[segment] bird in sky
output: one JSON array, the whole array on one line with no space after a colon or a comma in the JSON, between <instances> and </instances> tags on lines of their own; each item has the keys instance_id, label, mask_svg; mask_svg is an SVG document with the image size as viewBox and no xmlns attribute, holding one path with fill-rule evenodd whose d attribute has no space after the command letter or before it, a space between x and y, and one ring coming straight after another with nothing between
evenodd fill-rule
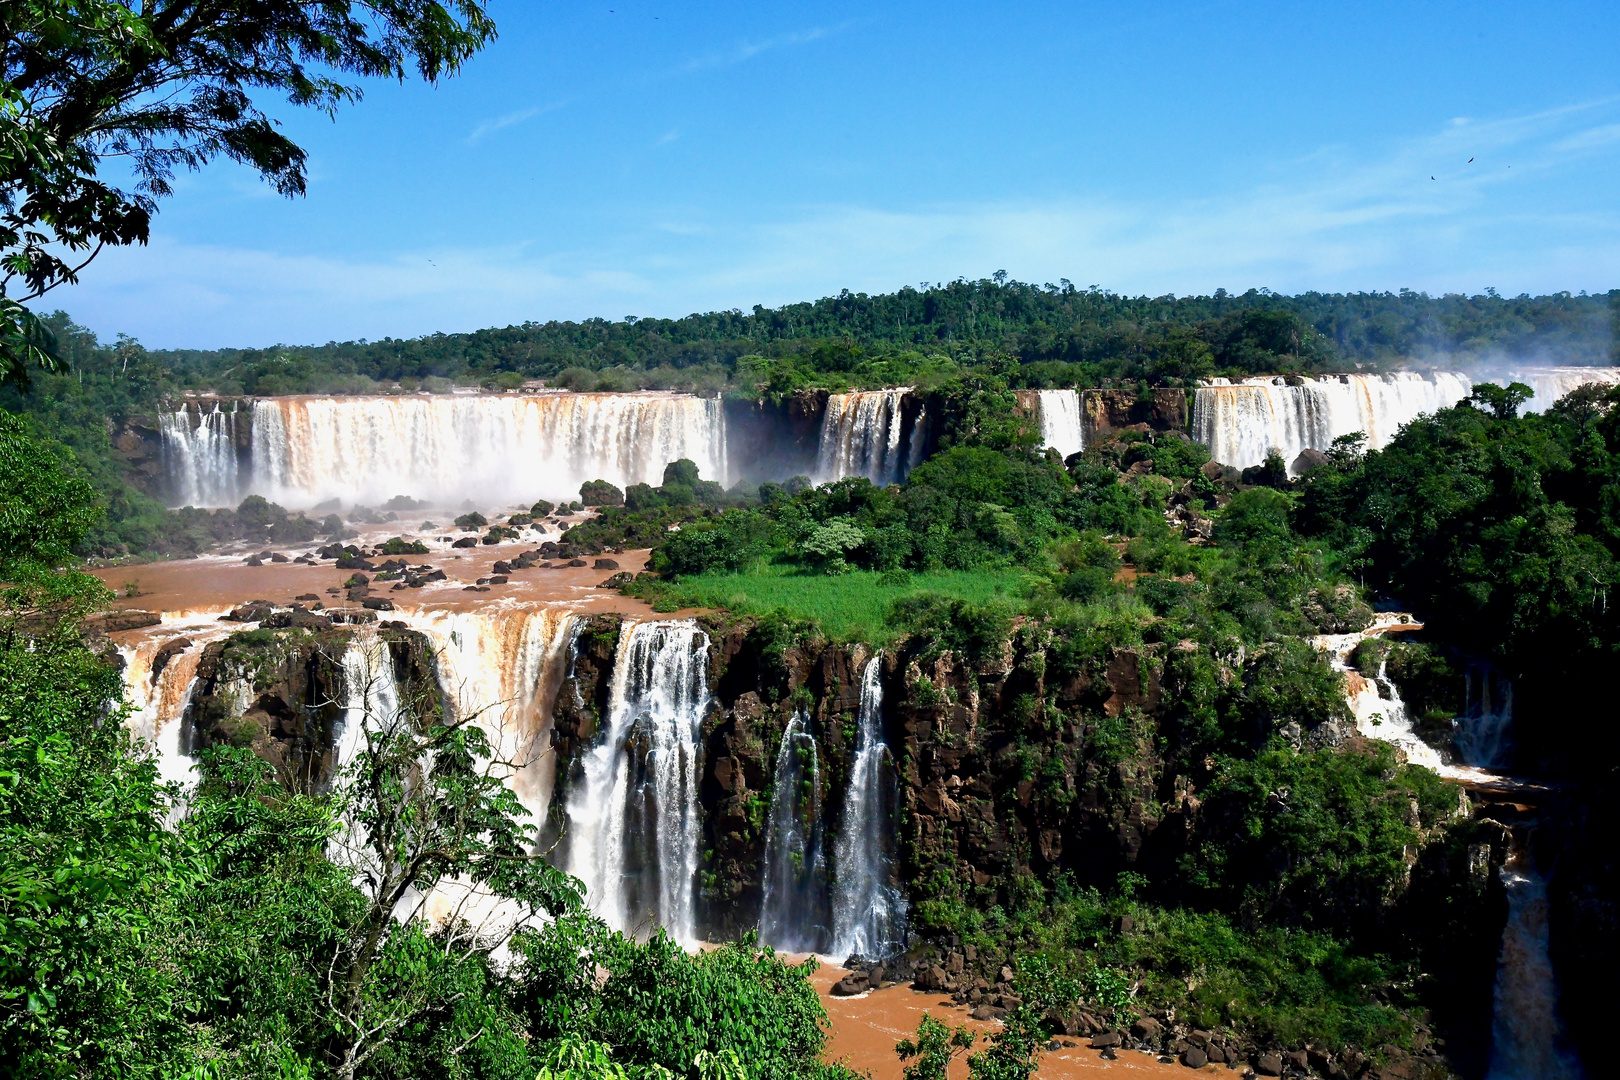
<instances>
[{"instance_id":1,"label":"bird in sky","mask_svg":"<svg viewBox=\"0 0 1620 1080\"><path fill-rule=\"evenodd\" d=\"M1472 158L1468 159L1468 163L1473 163L1474 159L1474 158L1470 157Z\"/></svg>"},{"instance_id":2,"label":"bird in sky","mask_svg":"<svg viewBox=\"0 0 1620 1080\"><path fill-rule=\"evenodd\" d=\"M1435 176L1431 175L1431 179L1432 181L1436 179Z\"/></svg>"}]
</instances>

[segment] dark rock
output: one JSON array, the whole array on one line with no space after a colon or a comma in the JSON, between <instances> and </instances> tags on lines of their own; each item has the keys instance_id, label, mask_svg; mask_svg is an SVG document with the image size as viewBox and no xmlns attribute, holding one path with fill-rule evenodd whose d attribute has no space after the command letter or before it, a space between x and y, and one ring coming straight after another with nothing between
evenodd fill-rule
<instances>
[{"instance_id":1,"label":"dark rock","mask_svg":"<svg viewBox=\"0 0 1620 1080\"><path fill-rule=\"evenodd\" d=\"M492 573L497 574L508 574L512 568L512 564L504 560L497 560L492 567Z\"/></svg>"},{"instance_id":2,"label":"dark rock","mask_svg":"<svg viewBox=\"0 0 1620 1080\"><path fill-rule=\"evenodd\" d=\"M1282 1057L1285 1067L1291 1067L1302 1072L1307 1070L1309 1065L1307 1052L1302 1050L1283 1052Z\"/></svg>"},{"instance_id":3,"label":"dark rock","mask_svg":"<svg viewBox=\"0 0 1620 1080\"><path fill-rule=\"evenodd\" d=\"M1116 1047L1122 1045L1124 1040L1120 1033L1116 1031L1110 1031L1094 1036L1090 1041L1090 1048L1095 1049L1100 1049Z\"/></svg>"},{"instance_id":4,"label":"dark rock","mask_svg":"<svg viewBox=\"0 0 1620 1080\"><path fill-rule=\"evenodd\" d=\"M1138 1038L1148 1042L1156 1042L1162 1033L1162 1025L1152 1017L1148 1016L1137 1019L1132 1027L1132 1031Z\"/></svg>"},{"instance_id":5,"label":"dark rock","mask_svg":"<svg viewBox=\"0 0 1620 1080\"><path fill-rule=\"evenodd\" d=\"M159 676L172 658L192 647L193 642L188 638L182 637L166 642L153 657L150 672L151 683L155 684Z\"/></svg>"},{"instance_id":6,"label":"dark rock","mask_svg":"<svg viewBox=\"0 0 1620 1080\"><path fill-rule=\"evenodd\" d=\"M488 584L507 584L509 579L507 575L501 574L491 576L488 580Z\"/></svg>"},{"instance_id":7,"label":"dark rock","mask_svg":"<svg viewBox=\"0 0 1620 1080\"><path fill-rule=\"evenodd\" d=\"M320 598L317 594L309 593L298 595L295 599L301 602L319 602Z\"/></svg>"},{"instance_id":8,"label":"dark rock","mask_svg":"<svg viewBox=\"0 0 1620 1080\"><path fill-rule=\"evenodd\" d=\"M390 611L395 610L395 606L392 601L386 598L374 597L369 597L362 600L362 605L366 610L381 611Z\"/></svg>"},{"instance_id":9,"label":"dark rock","mask_svg":"<svg viewBox=\"0 0 1620 1080\"><path fill-rule=\"evenodd\" d=\"M593 565L593 569L619 570L619 565L615 560L606 558L597 558Z\"/></svg>"},{"instance_id":10,"label":"dark rock","mask_svg":"<svg viewBox=\"0 0 1620 1080\"><path fill-rule=\"evenodd\" d=\"M575 558L568 561L566 565L570 567L583 567L587 565L586 559Z\"/></svg>"},{"instance_id":11,"label":"dark rock","mask_svg":"<svg viewBox=\"0 0 1620 1080\"><path fill-rule=\"evenodd\" d=\"M868 977L865 972L853 972L832 986L831 993L836 996L851 996L863 993L870 988Z\"/></svg>"},{"instance_id":12,"label":"dark rock","mask_svg":"<svg viewBox=\"0 0 1620 1080\"><path fill-rule=\"evenodd\" d=\"M980 1006L971 1014L974 1019L982 1021L1000 1020L1006 1016L1007 1010L1002 1008L986 1004Z\"/></svg>"},{"instance_id":13,"label":"dark rock","mask_svg":"<svg viewBox=\"0 0 1620 1080\"><path fill-rule=\"evenodd\" d=\"M1259 1055L1255 1062L1255 1070L1258 1075L1267 1076L1281 1076L1283 1072L1283 1061L1281 1055L1275 1052L1267 1052Z\"/></svg>"},{"instance_id":14,"label":"dark rock","mask_svg":"<svg viewBox=\"0 0 1620 1080\"><path fill-rule=\"evenodd\" d=\"M287 563L290 561L288 557L281 553L272 553L268 559L273 563Z\"/></svg>"},{"instance_id":15,"label":"dark rock","mask_svg":"<svg viewBox=\"0 0 1620 1080\"><path fill-rule=\"evenodd\" d=\"M455 548L474 548L478 546L478 538L474 537L464 537L455 541L452 546Z\"/></svg>"},{"instance_id":16,"label":"dark rock","mask_svg":"<svg viewBox=\"0 0 1620 1080\"><path fill-rule=\"evenodd\" d=\"M1303 476L1328 463L1327 455L1320 450L1312 448L1306 448L1291 462L1290 471L1297 476Z\"/></svg>"},{"instance_id":17,"label":"dark rock","mask_svg":"<svg viewBox=\"0 0 1620 1080\"><path fill-rule=\"evenodd\" d=\"M1181 1061L1185 1066L1196 1069L1204 1066L1209 1060L1204 1051L1195 1046L1186 1049L1181 1056Z\"/></svg>"}]
</instances>

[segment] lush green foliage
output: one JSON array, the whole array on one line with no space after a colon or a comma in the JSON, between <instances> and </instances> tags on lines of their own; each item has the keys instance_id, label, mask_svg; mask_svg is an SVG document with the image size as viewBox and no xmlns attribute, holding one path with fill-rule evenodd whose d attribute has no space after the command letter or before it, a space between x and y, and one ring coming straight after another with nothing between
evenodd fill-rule
<instances>
[{"instance_id":1,"label":"lush green foliage","mask_svg":"<svg viewBox=\"0 0 1620 1080\"><path fill-rule=\"evenodd\" d=\"M494 27L478 0L451 0L450 4L379 0L340 6L292 0L256 4L163 0L136 6L111 0L17 0L0 13L0 208L0 381L27 385L29 364L58 370L50 327L21 305L76 277L103 247L145 244L157 199L171 193L175 169L196 169L221 155L251 168L287 197L304 192L306 155L262 109L265 92L285 93L290 103L331 114L361 93L345 76L403 78L412 66L428 82L450 74L494 36ZM107 155L124 158L134 179L133 190L123 190L98 176L98 165ZM23 295L6 297L14 280Z\"/></svg>"}]
</instances>

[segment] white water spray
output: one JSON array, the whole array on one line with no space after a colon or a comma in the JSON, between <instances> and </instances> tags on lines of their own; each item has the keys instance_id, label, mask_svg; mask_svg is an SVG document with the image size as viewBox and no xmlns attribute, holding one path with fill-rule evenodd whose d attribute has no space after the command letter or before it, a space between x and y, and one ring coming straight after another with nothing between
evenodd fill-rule
<instances>
[{"instance_id":1,"label":"white water spray","mask_svg":"<svg viewBox=\"0 0 1620 1080\"><path fill-rule=\"evenodd\" d=\"M822 848L819 755L808 716L797 711L784 730L775 766L772 805L766 841L760 933L761 941L785 952L820 952L826 945L825 869Z\"/></svg>"},{"instance_id":2,"label":"white water spray","mask_svg":"<svg viewBox=\"0 0 1620 1080\"><path fill-rule=\"evenodd\" d=\"M184 408L161 415L159 422L164 458L170 469L171 493L177 505L211 506L236 505L239 497L240 482L235 430L240 415L234 408L227 410L215 401L206 411L192 412Z\"/></svg>"},{"instance_id":3,"label":"white water spray","mask_svg":"<svg viewBox=\"0 0 1620 1080\"><path fill-rule=\"evenodd\" d=\"M834 853L833 922L833 954L841 959L853 955L874 959L885 958L904 949L906 910L904 895L895 884L894 819L896 779L884 732L882 713L881 657L875 656L865 666L862 680L855 754Z\"/></svg>"},{"instance_id":4,"label":"white water spray","mask_svg":"<svg viewBox=\"0 0 1620 1080\"><path fill-rule=\"evenodd\" d=\"M684 945L696 941L695 892L701 819L698 792L701 722L710 702L707 680L710 639L693 621L681 621L628 624L622 629L610 689L608 714L600 742L581 757L579 777L567 803L568 870L586 884L588 901L609 925L628 932L645 933L660 925Z\"/></svg>"},{"instance_id":5,"label":"white water spray","mask_svg":"<svg viewBox=\"0 0 1620 1080\"><path fill-rule=\"evenodd\" d=\"M583 394L558 392L516 395L404 395L385 397L286 397L259 399L252 406L251 475L237 476L234 444L206 424L192 432L184 412L164 418L165 449L177 489L194 505L231 505L249 491L297 508L331 498L376 504L403 493L442 506L459 506L468 499L485 505L527 503L537 498L576 497L581 482L601 477L621 487L638 482L660 484L666 464L684 457L697 463L702 478L727 483L725 422L722 401L667 393Z\"/></svg>"}]
</instances>

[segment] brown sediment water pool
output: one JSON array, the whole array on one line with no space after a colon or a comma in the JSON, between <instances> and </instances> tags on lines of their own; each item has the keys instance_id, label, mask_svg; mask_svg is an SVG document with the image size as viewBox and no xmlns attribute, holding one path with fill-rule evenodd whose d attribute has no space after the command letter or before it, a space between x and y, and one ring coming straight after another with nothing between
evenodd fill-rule
<instances>
[{"instance_id":1,"label":"brown sediment water pool","mask_svg":"<svg viewBox=\"0 0 1620 1080\"><path fill-rule=\"evenodd\" d=\"M444 571L448 579L416 589L391 590L390 583L372 581L370 596L392 600L399 608L424 611L473 611L502 602L530 605L562 604L580 613L615 612L645 617L654 615L649 605L600 585L617 571L639 572L645 568L649 552L643 549L607 556L619 565L619 570L559 566L513 571L507 583L488 585L488 591L468 592L466 587L492 575L493 564L536 546L532 543L511 542L474 548L434 550L430 554L397 556L413 566L427 564ZM281 605L292 603L301 595L315 594L329 610L361 606L325 590L341 586L355 571L337 569L330 560L312 565L293 562L247 565L240 553L97 569L92 572L119 595L113 607L157 612L172 617L188 612L224 611L253 599ZM292 557L320 545L273 549ZM135 596L125 596L126 585L134 585ZM378 565L390 556L380 556L370 561ZM673 619L677 612L658 616Z\"/></svg>"},{"instance_id":2,"label":"brown sediment water pool","mask_svg":"<svg viewBox=\"0 0 1620 1080\"><path fill-rule=\"evenodd\" d=\"M842 1061L857 1072L869 1072L873 1080L901 1080L904 1065L895 1053L895 1044L902 1038L913 1037L925 1012L953 1027L963 1025L980 1034L981 1041L1001 1026L995 1021L974 1021L966 1008L940 994L915 991L908 985L895 985L851 997L832 996L829 989L849 972L824 962L811 977L831 1020L826 1058ZM1197 1071L1175 1063L1162 1063L1155 1056L1131 1050L1118 1051L1117 1060L1107 1060L1079 1039L1061 1040L1075 1045L1042 1052L1036 1077L1040 1080L1078 1080L1099 1076L1152 1078L1189 1077L1200 1074L1233 1075L1223 1066L1208 1065ZM950 1080L966 1080L968 1072L964 1054L951 1064Z\"/></svg>"}]
</instances>

